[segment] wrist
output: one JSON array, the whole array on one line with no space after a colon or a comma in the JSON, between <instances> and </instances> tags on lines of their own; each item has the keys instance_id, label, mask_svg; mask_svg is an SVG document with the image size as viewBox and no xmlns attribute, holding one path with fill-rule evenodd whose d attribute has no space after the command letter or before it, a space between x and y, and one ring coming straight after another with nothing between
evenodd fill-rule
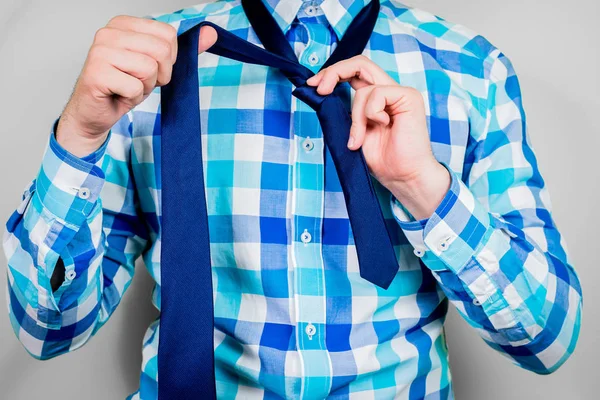
<instances>
[{"instance_id":1,"label":"wrist","mask_svg":"<svg viewBox=\"0 0 600 400\"><path fill-rule=\"evenodd\" d=\"M435 211L447 193L450 187L451 179L449 172L446 167L434 159L432 162L425 165L408 179L394 181L388 185L388 188L397 199L415 219L419 220L429 218Z\"/></svg>"},{"instance_id":2,"label":"wrist","mask_svg":"<svg viewBox=\"0 0 600 400\"><path fill-rule=\"evenodd\" d=\"M99 149L105 141L108 134L109 130L99 134L86 132L86 130L79 127L76 122L65 113L63 113L59 120L55 134L56 141L68 152L78 157L83 157L88 155Z\"/></svg>"}]
</instances>

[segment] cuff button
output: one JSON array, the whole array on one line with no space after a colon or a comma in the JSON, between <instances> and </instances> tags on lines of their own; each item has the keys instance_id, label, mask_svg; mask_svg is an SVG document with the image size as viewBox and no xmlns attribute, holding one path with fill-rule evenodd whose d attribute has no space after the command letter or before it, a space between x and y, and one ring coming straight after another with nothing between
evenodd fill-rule
<instances>
[{"instance_id":1,"label":"cuff button","mask_svg":"<svg viewBox=\"0 0 600 400\"><path fill-rule=\"evenodd\" d=\"M438 250L443 251L447 250L449 247L453 238L454 237L449 236L444 239L438 244Z\"/></svg>"},{"instance_id":2,"label":"cuff button","mask_svg":"<svg viewBox=\"0 0 600 400\"><path fill-rule=\"evenodd\" d=\"M415 248L413 251L414 255L420 258L424 256L425 252L423 249L419 248Z\"/></svg>"}]
</instances>

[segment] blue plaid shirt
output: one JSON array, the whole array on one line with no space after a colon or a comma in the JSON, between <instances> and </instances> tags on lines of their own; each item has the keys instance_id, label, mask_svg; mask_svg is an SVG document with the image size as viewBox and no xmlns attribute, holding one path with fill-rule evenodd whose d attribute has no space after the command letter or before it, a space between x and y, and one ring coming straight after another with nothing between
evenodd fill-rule
<instances>
[{"instance_id":1,"label":"blue plaid shirt","mask_svg":"<svg viewBox=\"0 0 600 400\"><path fill-rule=\"evenodd\" d=\"M416 87L424 96L434 156L450 170L452 186L430 219L416 221L388 191L374 182L393 236L399 262L398 274L387 291L360 278L355 249L344 200L335 170L323 166L331 161L314 111L291 95L292 85L278 70L236 62L207 53L199 55L202 138L210 232L214 295L216 380L219 398L376 398L445 399L453 397L443 324L450 301L487 344L521 367L546 375L556 369L573 353L580 326L582 289L568 260L564 243L551 216L550 201L529 140L518 79L508 58L481 36L430 14L385 0L365 54L402 85ZM47 359L80 348L107 322L130 285L139 255L156 282L152 301L160 310L161 190L160 173L160 87L113 126L103 147L86 157L77 158L57 144L53 128L38 176L27 186L20 205L9 219L3 243L8 262L10 321L17 336L32 357ZM365 1L317 0L265 0L302 63L315 71L324 63ZM209 20L253 43L258 43L238 0L226 0L195 6L172 13L147 16L180 28L181 20ZM129 398L150 400L157 397L157 355L160 319L155 320L144 337L140 388ZM53 293L49 280L60 256L65 266L65 282Z\"/></svg>"}]
</instances>

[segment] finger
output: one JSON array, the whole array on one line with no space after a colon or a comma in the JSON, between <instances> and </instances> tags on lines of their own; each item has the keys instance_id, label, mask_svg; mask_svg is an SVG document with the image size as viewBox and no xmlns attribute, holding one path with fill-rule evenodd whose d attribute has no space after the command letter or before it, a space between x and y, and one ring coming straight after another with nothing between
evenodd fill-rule
<instances>
[{"instance_id":1,"label":"finger","mask_svg":"<svg viewBox=\"0 0 600 400\"><path fill-rule=\"evenodd\" d=\"M365 115L368 120L385 125L389 125L391 116L410 110L412 102L416 104L419 94L415 89L396 85L392 86L378 86L372 90L365 105Z\"/></svg>"},{"instance_id":2,"label":"finger","mask_svg":"<svg viewBox=\"0 0 600 400\"><path fill-rule=\"evenodd\" d=\"M311 77L306 81L309 86L316 86L320 83L324 73L325 69L324 69L322 70L321 70Z\"/></svg>"},{"instance_id":3,"label":"finger","mask_svg":"<svg viewBox=\"0 0 600 400\"><path fill-rule=\"evenodd\" d=\"M90 50L88 59L91 66L88 68L100 68L100 71L93 71L88 73L95 79L108 79L100 75L105 71L103 67L114 68L139 80L143 88L143 94L148 94L156 87L158 64L154 59L146 55L122 49L117 49L95 44ZM99 80L97 86L102 86L107 84ZM102 58L103 62L96 62L94 61ZM108 94L105 90L103 93ZM109 59L109 62L104 61Z\"/></svg>"},{"instance_id":4,"label":"finger","mask_svg":"<svg viewBox=\"0 0 600 400\"><path fill-rule=\"evenodd\" d=\"M211 47L216 43L218 36L217 32L213 27L207 26L203 26L200 28L199 39L198 54L202 53Z\"/></svg>"},{"instance_id":5,"label":"finger","mask_svg":"<svg viewBox=\"0 0 600 400\"><path fill-rule=\"evenodd\" d=\"M339 82L345 81L349 82L352 88L356 90L371 85L370 83L365 80L355 76L348 79L340 79ZM307 80L307 83L311 86L318 86L322 79L324 74L324 70L322 70Z\"/></svg>"},{"instance_id":6,"label":"finger","mask_svg":"<svg viewBox=\"0 0 600 400\"><path fill-rule=\"evenodd\" d=\"M325 69L321 79L317 87L317 92L322 95L331 94L339 82L354 79L358 79L370 85L375 84L375 80L370 70L366 68L367 62L360 58L353 58L341 61Z\"/></svg>"},{"instance_id":7,"label":"finger","mask_svg":"<svg viewBox=\"0 0 600 400\"><path fill-rule=\"evenodd\" d=\"M145 95L151 93L157 85L158 81L158 63L153 58L143 54L121 49L106 48L107 59L110 59L110 64L121 71L134 77L141 81L144 87L144 91L143 92Z\"/></svg>"},{"instance_id":8,"label":"finger","mask_svg":"<svg viewBox=\"0 0 600 400\"><path fill-rule=\"evenodd\" d=\"M171 45L171 59L173 64L175 62L178 48L177 37L177 29L166 23L150 19L124 15L118 15L120 16L113 17L106 26L127 31L132 31L158 37L161 38Z\"/></svg>"},{"instance_id":9,"label":"finger","mask_svg":"<svg viewBox=\"0 0 600 400\"><path fill-rule=\"evenodd\" d=\"M107 86L100 86L99 88L104 95L108 96L113 94L120 96L120 100L128 106L128 108L132 108L141 103L145 95L144 92L144 87L141 81L133 76L122 71L113 66L106 64L104 64L98 74L102 77L101 80Z\"/></svg>"},{"instance_id":10,"label":"finger","mask_svg":"<svg viewBox=\"0 0 600 400\"><path fill-rule=\"evenodd\" d=\"M160 86L164 85L169 82L171 77L173 64L171 60L171 45L163 39L148 34L130 31L124 31L114 28L103 28L96 33L95 44L101 45L109 47L123 49L138 53L142 53L155 59L158 64L157 84Z\"/></svg>"},{"instance_id":11,"label":"finger","mask_svg":"<svg viewBox=\"0 0 600 400\"><path fill-rule=\"evenodd\" d=\"M365 104L365 115L367 119L373 122L384 125L388 125L390 121L389 115L385 111L386 106L393 101L397 101L398 91L390 88L382 87L376 87L371 92Z\"/></svg>"},{"instance_id":12,"label":"finger","mask_svg":"<svg viewBox=\"0 0 600 400\"><path fill-rule=\"evenodd\" d=\"M361 88L366 84L370 85L375 84L379 85L386 84L394 84L395 82L389 75L373 62L364 56L360 55L339 62L323 70L319 73L320 77L316 78L312 81L307 83L312 86L317 86L317 92L322 95L326 95L332 93L338 83L346 81L352 81L356 84L362 82Z\"/></svg>"},{"instance_id":13,"label":"finger","mask_svg":"<svg viewBox=\"0 0 600 400\"><path fill-rule=\"evenodd\" d=\"M371 86L370 84L359 78L355 77L348 80L348 81L351 87L355 90L357 90L367 86Z\"/></svg>"},{"instance_id":14,"label":"finger","mask_svg":"<svg viewBox=\"0 0 600 400\"><path fill-rule=\"evenodd\" d=\"M365 106L371 92L376 86L368 86L356 91L353 99L352 108L352 122L350 130L350 135L348 143L348 149L355 150L362 146L366 132L368 121L365 112Z\"/></svg>"}]
</instances>

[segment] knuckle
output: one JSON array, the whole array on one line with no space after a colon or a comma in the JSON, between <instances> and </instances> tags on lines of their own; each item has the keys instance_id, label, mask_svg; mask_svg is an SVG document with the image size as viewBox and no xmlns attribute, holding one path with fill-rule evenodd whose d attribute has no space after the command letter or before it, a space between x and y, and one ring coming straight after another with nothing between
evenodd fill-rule
<instances>
[{"instance_id":1,"label":"knuckle","mask_svg":"<svg viewBox=\"0 0 600 400\"><path fill-rule=\"evenodd\" d=\"M417 97L421 97L421 95L419 91L416 88L412 87L406 87L407 93L411 96Z\"/></svg>"},{"instance_id":2,"label":"knuckle","mask_svg":"<svg viewBox=\"0 0 600 400\"><path fill-rule=\"evenodd\" d=\"M142 81L140 80L136 80L136 82L132 85L131 90L129 97L132 98L136 98L144 95L144 85Z\"/></svg>"},{"instance_id":3,"label":"knuckle","mask_svg":"<svg viewBox=\"0 0 600 400\"><path fill-rule=\"evenodd\" d=\"M157 74L158 69L158 65L156 61L152 59L144 59L144 61L140 63L139 70L137 75L139 80L143 82L154 78Z\"/></svg>"},{"instance_id":4,"label":"knuckle","mask_svg":"<svg viewBox=\"0 0 600 400\"><path fill-rule=\"evenodd\" d=\"M159 68L159 65L157 61L152 59L151 59L149 60L148 61L148 67L147 67L150 74L154 75L158 72Z\"/></svg>"},{"instance_id":5,"label":"knuckle","mask_svg":"<svg viewBox=\"0 0 600 400\"><path fill-rule=\"evenodd\" d=\"M156 73L157 79L161 84L165 84L169 82L172 74L172 68L167 67L161 71L156 70Z\"/></svg>"},{"instance_id":6,"label":"knuckle","mask_svg":"<svg viewBox=\"0 0 600 400\"><path fill-rule=\"evenodd\" d=\"M94 41L95 43L104 42L111 35L112 31L112 29L108 27L103 27L99 29L95 33L94 37Z\"/></svg>"},{"instance_id":7,"label":"knuckle","mask_svg":"<svg viewBox=\"0 0 600 400\"><path fill-rule=\"evenodd\" d=\"M365 86L360 88L355 91L355 98L357 98L361 99L369 93L371 89L369 86Z\"/></svg>"},{"instance_id":8,"label":"knuckle","mask_svg":"<svg viewBox=\"0 0 600 400\"><path fill-rule=\"evenodd\" d=\"M109 25L116 25L127 22L130 17L126 15L121 15L123 14L112 17L109 21L108 24Z\"/></svg>"},{"instance_id":9,"label":"knuckle","mask_svg":"<svg viewBox=\"0 0 600 400\"><path fill-rule=\"evenodd\" d=\"M356 132L359 132L362 125L359 119L353 119L351 123L351 129L355 134L356 136Z\"/></svg>"},{"instance_id":10,"label":"knuckle","mask_svg":"<svg viewBox=\"0 0 600 400\"><path fill-rule=\"evenodd\" d=\"M424 100L422 95L420 91L415 88L411 87L407 87L407 94L411 100L421 103L424 103Z\"/></svg>"},{"instance_id":11,"label":"knuckle","mask_svg":"<svg viewBox=\"0 0 600 400\"><path fill-rule=\"evenodd\" d=\"M337 80L337 74L334 70L329 67L324 70L323 79L328 81L331 80Z\"/></svg>"},{"instance_id":12,"label":"knuckle","mask_svg":"<svg viewBox=\"0 0 600 400\"><path fill-rule=\"evenodd\" d=\"M384 97L386 96L387 88L383 86L375 86L372 91L370 97L373 98L379 98Z\"/></svg>"},{"instance_id":13,"label":"knuckle","mask_svg":"<svg viewBox=\"0 0 600 400\"><path fill-rule=\"evenodd\" d=\"M375 85L373 89L372 90L372 96L373 96L377 97L382 95L383 88L380 86Z\"/></svg>"},{"instance_id":14,"label":"knuckle","mask_svg":"<svg viewBox=\"0 0 600 400\"><path fill-rule=\"evenodd\" d=\"M146 79L152 78L156 79L156 77L158 73L159 70L158 65L156 62L150 62L148 66L146 72Z\"/></svg>"},{"instance_id":15,"label":"knuckle","mask_svg":"<svg viewBox=\"0 0 600 400\"><path fill-rule=\"evenodd\" d=\"M176 41L177 39L177 29L173 26L167 23L163 23L166 25L169 38L172 41Z\"/></svg>"},{"instance_id":16,"label":"knuckle","mask_svg":"<svg viewBox=\"0 0 600 400\"><path fill-rule=\"evenodd\" d=\"M378 111L373 108L372 104L366 104L364 112L366 117L369 119L373 119L377 112L375 111Z\"/></svg>"},{"instance_id":17,"label":"knuckle","mask_svg":"<svg viewBox=\"0 0 600 400\"><path fill-rule=\"evenodd\" d=\"M321 77L321 78L325 77L328 72L329 72L331 67L327 67L322 69L316 73L322 76Z\"/></svg>"},{"instance_id":18,"label":"knuckle","mask_svg":"<svg viewBox=\"0 0 600 400\"><path fill-rule=\"evenodd\" d=\"M102 60L107 50L105 46L97 44L93 44L90 48L88 56L88 59L93 62L97 60Z\"/></svg>"},{"instance_id":19,"label":"knuckle","mask_svg":"<svg viewBox=\"0 0 600 400\"><path fill-rule=\"evenodd\" d=\"M163 40L160 40L160 44L156 46L156 49L159 59L163 60L165 59L169 59L171 54L171 44Z\"/></svg>"}]
</instances>

